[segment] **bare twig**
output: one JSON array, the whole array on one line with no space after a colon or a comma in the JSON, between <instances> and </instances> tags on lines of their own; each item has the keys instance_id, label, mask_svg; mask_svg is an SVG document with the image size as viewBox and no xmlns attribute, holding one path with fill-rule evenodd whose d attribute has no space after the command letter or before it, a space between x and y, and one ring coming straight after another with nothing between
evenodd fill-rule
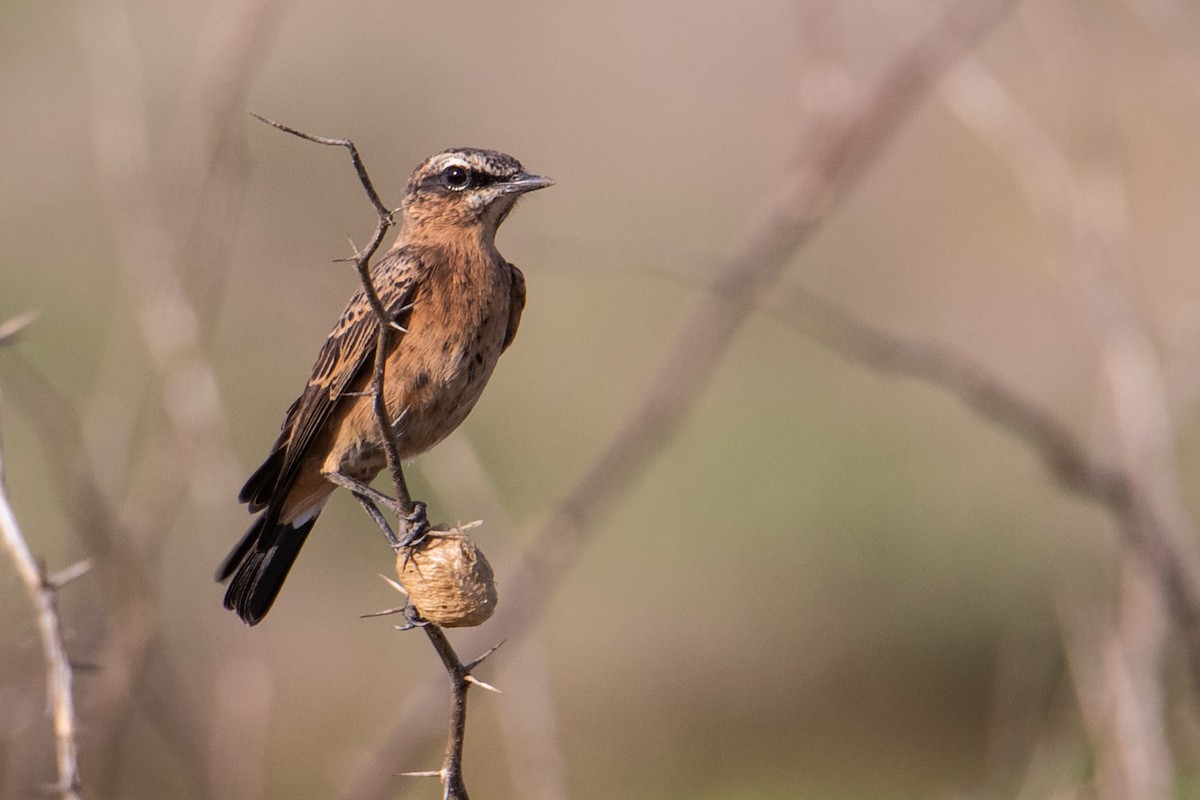
<instances>
[{"instance_id":1,"label":"bare twig","mask_svg":"<svg viewBox=\"0 0 1200 800\"><path fill-rule=\"evenodd\" d=\"M81 800L82 794L76 738L77 728L72 690L72 670L66 652L57 606L57 592L60 587L90 568L90 561L84 561L54 576L47 576L35 559L21 531L9 500L3 474L4 464L2 451L0 451L0 535L36 610L36 619L47 669L47 697L53 716L57 773L57 779L51 790L62 800Z\"/></svg>"},{"instance_id":2,"label":"bare twig","mask_svg":"<svg viewBox=\"0 0 1200 800\"><path fill-rule=\"evenodd\" d=\"M206 718L192 688L179 678L167 656L162 634L154 625L153 560L146 547L143 527L123 517L101 485L78 445L83 437L82 427L70 402L33 367L17 355L5 359L5 375L16 389L11 393L39 436L53 480L74 531L97 560L97 574L111 619L117 620L95 661L105 666L89 683L88 704L89 749L100 748L96 758L112 755L103 749L117 746L117 726L128 715L130 702L144 703L168 743L181 754L201 752ZM89 769L89 787L101 794L109 776L106 763ZM204 759L182 759L186 768L200 770ZM198 772L193 777L199 787L203 780Z\"/></svg>"},{"instance_id":3,"label":"bare twig","mask_svg":"<svg viewBox=\"0 0 1200 800\"><path fill-rule=\"evenodd\" d=\"M468 796L462 773L462 756L465 738L466 710L467 696L470 685L470 667L463 665L439 626L428 624L424 628L430 641L437 652L450 679L452 710L442 769L439 776L445 788L444 796L448 800L467 800Z\"/></svg>"}]
</instances>

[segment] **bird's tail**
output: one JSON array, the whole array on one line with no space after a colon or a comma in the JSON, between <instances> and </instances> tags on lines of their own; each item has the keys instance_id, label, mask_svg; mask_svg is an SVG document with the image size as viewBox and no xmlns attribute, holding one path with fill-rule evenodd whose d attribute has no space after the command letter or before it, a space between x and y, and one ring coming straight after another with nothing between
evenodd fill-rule
<instances>
[{"instance_id":1,"label":"bird's tail","mask_svg":"<svg viewBox=\"0 0 1200 800\"><path fill-rule=\"evenodd\" d=\"M250 625L255 625L267 614L276 598L286 577L317 517L317 511L300 524L271 522L272 515L269 511L260 515L218 569L216 579L221 582L233 577L224 597L224 607L235 611L242 620Z\"/></svg>"}]
</instances>

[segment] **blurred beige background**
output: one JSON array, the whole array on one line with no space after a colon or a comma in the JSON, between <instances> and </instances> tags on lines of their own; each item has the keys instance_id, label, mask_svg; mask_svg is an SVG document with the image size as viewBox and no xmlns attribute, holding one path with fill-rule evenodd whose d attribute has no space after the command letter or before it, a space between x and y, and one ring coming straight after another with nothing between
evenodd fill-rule
<instances>
[{"instance_id":1,"label":"blurred beige background","mask_svg":"<svg viewBox=\"0 0 1200 800\"><path fill-rule=\"evenodd\" d=\"M397 205L408 171L429 153L459 144L505 150L559 185L525 200L499 235L501 251L526 272L530 299L521 330L476 410L453 439L409 468L435 519L486 520L476 539L498 569L501 619L523 589L506 570L644 394L724 256L736 251L822 115L859 97L953 5L970 13L984 4L919 2L418 2L288 3L16 2L0 28L0 319L41 311L16 348L0 351L0 408L7 483L30 544L52 571L96 553L52 451L72 440L125 526L152 533L144 553L160 646L132 693L172 666L202 724L190 742L171 739L144 703L103 709L96 689L122 668L104 655L127 630L110 586L93 573L61 595L77 676L85 786L92 797L345 797L438 664L424 637L358 616L398 602L376 574L390 570L390 552L348 497L332 502L268 620L251 630L224 609L211 572L249 521L234 498L263 454L356 279L341 259L375 222L343 152L301 142L253 121L251 110L317 134L354 138L385 201ZM759 310L741 327L674 437L599 522L530 631L479 670L505 694L473 693L466 754L467 784L478 798L715 798L1092 797L1093 730L1080 715L1062 644L1062 605L1105 616L1117 598L1117 529L1104 511L1055 488L1035 453L934 387L882 376L832 353L779 316ZM887 331L951 346L1065 420L1101 456L1116 453L1101 357L1073 266L1060 260L1052 214L1033 201L1014 162L977 124L1000 104L981 89L995 86L1026 115L1102 207L1102 234L1167 377L1186 501L1199 465L1194 408L1200 293L1200 10L1174 0L1053 0L1016 6L915 108L780 278L782 287L804 286ZM0 796L17 797L53 776L40 651L27 599L13 571L0 565ZM1198 796L1195 716L1168 636L1161 715L1176 797ZM391 753L385 772L436 768L445 721L440 696L413 749ZM394 777L384 797L438 797L435 782ZM82 426L78 437L31 378L41 373ZM48 445L36 407L58 419L59 445ZM488 628L454 642L489 642ZM148 329L181 336L147 343Z\"/></svg>"}]
</instances>

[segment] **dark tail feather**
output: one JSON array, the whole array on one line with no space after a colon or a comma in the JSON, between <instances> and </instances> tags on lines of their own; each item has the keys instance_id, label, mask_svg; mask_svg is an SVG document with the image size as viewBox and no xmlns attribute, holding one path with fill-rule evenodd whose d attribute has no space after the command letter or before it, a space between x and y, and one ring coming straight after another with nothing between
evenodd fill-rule
<instances>
[{"instance_id":1,"label":"dark tail feather","mask_svg":"<svg viewBox=\"0 0 1200 800\"><path fill-rule=\"evenodd\" d=\"M249 478L239 493L238 502L248 504L251 513L255 513L267 507L277 492L277 485L284 465L286 449L277 442L271 453Z\"/></svg>"},{"instance_id":2,"label":"dark tail feather","mask_svg":"<svg viewBox=\"0 0 1200 800\"><path fill-rule=\"evenodd\" d=\"M267 524L269 514L264 514L257 518L217 571L217 580L221 582L233 576L224 598L225 607L235 611L244 622L253 626L261 621L273 604L291 567L316 519L316 515L298 527L287 524Z\"/></svg>"}]
</instances>

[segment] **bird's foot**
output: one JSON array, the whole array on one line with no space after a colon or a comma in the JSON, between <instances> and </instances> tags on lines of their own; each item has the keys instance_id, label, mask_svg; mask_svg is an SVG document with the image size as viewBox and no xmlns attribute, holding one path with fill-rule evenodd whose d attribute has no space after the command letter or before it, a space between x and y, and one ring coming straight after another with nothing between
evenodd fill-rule
<instances>
[{"instance_id":1,"label":"bird's foot","mask_svg":"<svg viewBox=\"0 0 1200 800\"><path fill-rule=\"evenodd\" d=\"M412 508L408 513L397 512L400 517L406 525L403 535L400 541L400 546L410 548L420 544L430 531L430 525L427 516L427 505L421 501L414 501Z\"/></svg>"},{"instance_id":2,"label":"bird's foot","mask_svg":"<svg viewBox=\"0 0 1200 800\"><path fill-rule=\"evenodd\" d=\"M405 510L401 508L397 500L375 489L369 485L355 478L340 472L328 472L323 474L326 480L350 491L360 499L366 499L395 513L399 516L403 516Z\"/></svg>"},{"instance_id":3,"label":"bird's foot","mask_svg":"<svg viewBox=\"0 0 1200 800\"><path fill-rule=\"evenodd\" d=\"M413 501L411 507L403 505L395 498L391 497L352 477L338 472L325 473L325 478L336 485L350 490L384 532L392 548L398 552L403 548L411 548L421 543L430 531L426 504L421 501ZM392 531L378 510L379 505L396 514L401 524L398 536Z\"/></svg>"}]
</instances>

